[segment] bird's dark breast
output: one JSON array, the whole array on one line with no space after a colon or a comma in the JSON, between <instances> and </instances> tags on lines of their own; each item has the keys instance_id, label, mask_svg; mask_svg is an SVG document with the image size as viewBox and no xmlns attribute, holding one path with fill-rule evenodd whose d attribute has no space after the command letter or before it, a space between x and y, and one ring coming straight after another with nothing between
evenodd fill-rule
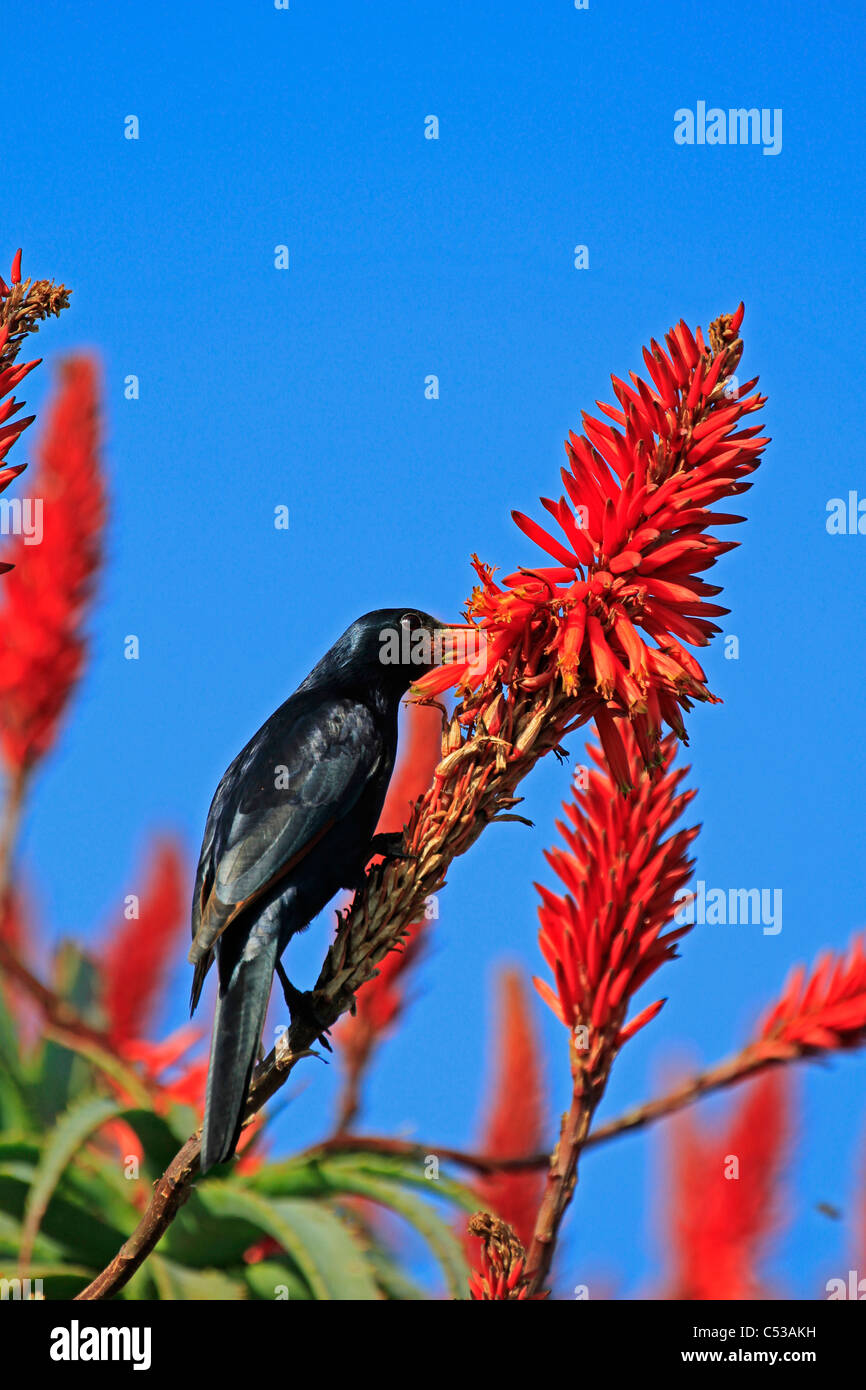
<instances>
[{"instance_id":1,"label":"bird's dark breast","mask_svg":"<svg viewBox=\"0 0 866 1390\"><path fill-rule=\"evenodd\" d=\"M381 764L350 815L334 824L310 851L296 871L290 872L285 886L289 889L287 919L281 931L281 950L293 934L307 925L340 890L355 888L370 854L370 846L382 809L393 766L393 755L383 750Z\"/></svg>"},{"instance_id":2,"label":"bird's dark breast","mask_svg":"<svg viewBox=\"0 0 866 1390\"><path fill-rule=\"evenodd\" d=\"M367 783L349 813L323 825L313 843L303 849L296 861L277 871L273 883L231 923L217 944L220 981L227 981L251 934L266 922L278 927L279 951L281 955L293 935L304 930L340 890L355 888L370 854L370 844L380 817L396 755L396 713L375 710L368 751L374 758ZM247 815L275 806L274 780L252 780L247 778L242 808ZM296 802L296 813L303 815L306 776L294 776L286 797ZM320 772L325 770L336 732L326 728L321 743L314 751L321 754ZM280 754L272 746L270 766L280 762ZM313 762L308 767L309 778L315 783L316 768Z\"/></svg>"}]
</instances>

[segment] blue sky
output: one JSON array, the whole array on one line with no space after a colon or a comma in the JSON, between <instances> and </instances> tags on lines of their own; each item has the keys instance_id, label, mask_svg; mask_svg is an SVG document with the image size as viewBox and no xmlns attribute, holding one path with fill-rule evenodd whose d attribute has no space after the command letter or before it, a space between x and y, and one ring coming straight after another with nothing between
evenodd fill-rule
<instances>
[{"instance_id":1,"label":"blue sky","mask_svg":"<svg viewBox=\"0 0 866 1390\"><path fill-rule=\"evenodd\" d=\"M729 661L718 644L704 664L723 705L694 711L690 724L699 877L712 885L782 889L783 931L771 937L754 926L697 928L660 984L669 1005L618 1061L604 1114L650 1094L673 1065L708 1064L736 1047L793 962L843 944L864 922L862 719L865 536L827 534L826 503L865 486L861 421L863 142L857 118L864 77L853 4L819 12L785 3L731 4L715 16L692 5L472 4L327 3L119 6L95 0L84 9L46 2L5 16L3 264L23 244L26 273L60 277L75 289L71 310L39 335L47 363L27 384L37 409L60 354L86 344L104 363L112 511L108 564L92 626L92 661L64 735L35 792L22 853L52 933L94 933L130 890L149 831L173 826L195 856L211 792L231 757L354 616L371 608L406 603L456 617L471 585L470 552L509 569L538 555L508 515L556 488L564 435L640 358L640 345L681 317L702 324L746 300L744 375L760 373L772 443L748 500L740 547L716 566L741 654ZM457 1143L472 1138L495 965L506 956L538 971L534 890L569 771L540 766L524 788L535 829L497 825L452 871L414 1009L372 1078L365 1126ZM851 1210L866 1143L862 1058L801 1072L793 1224L773 1268L789 1293L808 1298L850 1267L844 1226L815 1211L818 1201ZM664 1170L657 1133L588 1156L561 1266L564 1286L603 1278L633 1297L652 1282ZM782 109L783 147L676 145L674 112L695 105ZM312 1140L330 1121L335 1076L313 1069L273 1133L285 1147ZM561 1030L538 1001L555 1114L567 1103L568 1074ZM292 976L313 978L328 934L324 919L292 948ZM166 1030L184 1019L188 969L180 961L162 1021ZM123 660L128 633L140 637L140 661ZM123 398L127 374L140 377L140 400ZM289 270L274 269L274 247L289 246ZM278 504L290 508L289 531L272 526ZM573 268L575 245L589 247L589 269ZM140 139L123 138L127 115L139 116ZM439 400L424 399L427 375L439 376ZM440 118L439 140L423 138L429 114Z\"/></svg>"}]
</instances>

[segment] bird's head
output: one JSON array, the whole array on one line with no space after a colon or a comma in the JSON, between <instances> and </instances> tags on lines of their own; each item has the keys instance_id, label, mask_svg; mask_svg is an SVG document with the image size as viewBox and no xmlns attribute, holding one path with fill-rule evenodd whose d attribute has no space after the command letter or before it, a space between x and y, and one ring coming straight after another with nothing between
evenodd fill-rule
<instances>
[{"instance_id":1,"label":"bird's head","mask_svg":"<svg viewBox=\"0 0 866 1390\"><path fill-rule=\"evenodd\" d=\"M372 611L357 619L334 645L320 666L327 663L340 674L362 679L401 695L411 684L443 661L443 636L448 627L422 610L410 608L386 608Z\"/></svg>"}]
</instances>

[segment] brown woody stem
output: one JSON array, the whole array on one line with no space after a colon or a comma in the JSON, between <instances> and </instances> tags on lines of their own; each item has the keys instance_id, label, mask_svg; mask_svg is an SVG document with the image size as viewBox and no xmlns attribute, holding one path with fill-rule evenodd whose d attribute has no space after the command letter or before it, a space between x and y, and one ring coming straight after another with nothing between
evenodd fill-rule
<instances>
[{"instance_id":1,"label":"brown woody stem","mask_svg":"<svg viewBox=\"0 0 866 1390\"><path fill-rule=\"evenodd\" d=\"M20 767L10 774L0 826L0 912L5 912L11 885L13 860L29 778L27 771Z\"/></svg>"},{"instance_id":2,"label":"brown woody stem","mask_svg":"<svg viewBox=\"0 0 866 1390\"><path fill-rule=\"evenodd\" d=\"M574 1071L574 1086L571 1107L563 1118L558 1142L550 1158L547 1180L528 1254L527 1272L530 1296L542 1292L549 1272L559 1231L576 1186L579 1157L586 1142L595 1110L602 1097L613 1058L603 1061L600 1071L594 1074L578 1065Z\"/></svg>"},{"instance_id":3,"label":"brown woody stem","mask_svg":"<svg viewBox=\"0 0 866 1390\"><path fill-rule=\"evenodd\" d=\"M749 1079L759 1071L786 1060L793 1062L803 1059L800 1053L787 1058L766 1058L750 1047L715 1067L690 1078L674 1090L656 1099L635 1107L602 1125L590 1129L582 1144L583 1150L594 1148L628 1133L648 1127L711 1094ZM299 1156L313 1158L330 1153L371 1153L423 1162L430 1156L483 1174L517 1172L550 1167L550 1152L541 1151L516 1157L501 1157L469 1151L432 1142L404 1140L386 1136L341 1131L312 1146Z\"/></svg>"}]
</instances>

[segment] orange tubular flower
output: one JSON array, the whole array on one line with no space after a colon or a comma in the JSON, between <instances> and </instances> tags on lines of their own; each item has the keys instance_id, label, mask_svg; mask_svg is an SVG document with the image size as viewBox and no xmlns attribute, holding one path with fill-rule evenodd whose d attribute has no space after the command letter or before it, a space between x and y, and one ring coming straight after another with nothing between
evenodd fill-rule
<instances>
[{"instance_id":1,"label":"orange tubular flower","mask_svg":"<svg viewBox=\"0 0 866 1390\"><path fill-rule=\"evenodd\" d=\"M669 1222L673 1271L665 1298L684 1300L738 1300L773 1296L761 1284L757 1266L769 1237L778 1229L781 1211L779 1181L788 1146L790 1101L787 1075L775 1068L751 1084L736 1105L729 1127L721 1134L701 1134L692 1115L685 1113L672 1122L666 1168L672 1171Z\"/></svg>"},{"instance_id":2,"label":"orange tubular flower","mask_svg":"<svg viewBox=\"0 0 866 1390\"><path fill-rule=\"evenodd\" d=\"M16 565L3 584L0 619L0 746L11 772L24 773L52 746L64 707L83 667L84 643L81 626L101 556L105 509L104 485L98 455L99 439L96 366L88 357L70 359L63 369L60 393L53 406L39 452L39 473L34 488L36 508L42 506L41 537L36 545L29 536L16 536L5 556Z\"/></svg>"},{"instance_id":3,"label":"orange tubular flower","mask_svg":"<svg viewBox=\"0 0 866 1390\"><path fill-rule=\"evenodd\" d=\"M750 382L739 386L733 376L742 352L742 304L733 316L725 315L711 324L709 349L699 328L694 337L683 321L666 336L667 353L654 341L644 355L652 386L631 373L632 386L612 377L619 408L598 404L612 425L584 414L584 436L571 434L566 444L569 467L562 470L564 495L541 501L562 532L562 540L520 512L512 513L517 524L555 563L513 573L497 586L491 568L472 558L480 583L469 599L467 615L487 641L483 661L458 660L437 669L417 684L420 693L434 694L451 686L495 691L498 682L534 690L558 680L566 694L578 698L584 718L595 717L611 768L622 791L629 765L622 748L622 720L631 722L645 766L655 765L663 723L685 741L682 713L696 700L715 702L699 664L681 643L704 647L719 629L712 619L729 611L708 601L721 591L699 577L737 543L717 540L708 528L743 521L741 516L711 512L713 503L746 491L766 442L757 426L740 426L766 402Z\"/></svg>"},{"instance_id":4,"label":"orange tubular flower","mask_svg":"<svg viewBox=\"0 0 866 1390\"><path fill-rule=\"evenodd\" d=\"M625 726L623 774L635 787L625 798L616 795L611 765L598 750L589 750L599 770L590 773L588 789L563 806L570 824L556 823L565 844L546 853L547 861L567 890L561 896L538 884L541 951L554 976L555 987L536 979L536 987L556 1015L569 1029L588 1028L581 1065L590 1071L656 1015L665 1001L657 1000L625 1025L625 1016L630 999L662 963L676 955L676 943L691 927L684 926L662 934L678 907L677 895L689 879L693 864L687 853L699 827L680 830L663 838L694 796L694 791L677 791L688 768L670 769L677 742L670 734L660 746L661 766L655 778L641 773L638 743Z\"/></svg>"},{"instance_id":5,"label":"orange tubular flower","mask_svg":"<svg viewBox=\"0 0 866 1390\"><path fill-rule=\"evenodd\" d=\"M491 1105L478 1146L481 1152L499 1159L524 1157L542 1150L548 1138L546 1108L543 1092L538 1039L533 1026L529 1000L520 974L514 969L503 971L499 984L499 1014L496 1038L496 1070L491 1092ZM545 1172L528 1170L485 1174L474 1186L482 1206L496 1212L513 1230L526 1247L531 1241L535 1220L545 1183Z\"/></svg>"}]
</instances>

